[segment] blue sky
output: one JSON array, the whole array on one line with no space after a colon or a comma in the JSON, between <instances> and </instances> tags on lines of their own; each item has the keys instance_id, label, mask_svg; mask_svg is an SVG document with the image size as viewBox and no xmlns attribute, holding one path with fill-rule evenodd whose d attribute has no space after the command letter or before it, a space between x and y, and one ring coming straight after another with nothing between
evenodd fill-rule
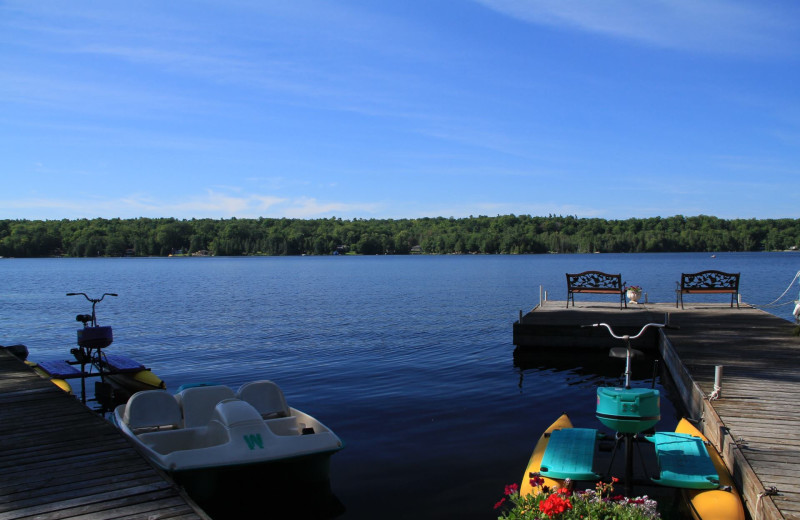
<instances>
[{"instance_id":1,"label":"blue sky","mask_svg":"<svg viewBox=\"0 0 800 520\"><path fill-rule=\"evenodd\" d=\"M800 218L800 2L760 0L355 0L95 1L3 0L0 13L0 218L44 219L166 217L410 218L518 214L623 218L702 214L728 218Z\"/></svg>"}]
</instances>

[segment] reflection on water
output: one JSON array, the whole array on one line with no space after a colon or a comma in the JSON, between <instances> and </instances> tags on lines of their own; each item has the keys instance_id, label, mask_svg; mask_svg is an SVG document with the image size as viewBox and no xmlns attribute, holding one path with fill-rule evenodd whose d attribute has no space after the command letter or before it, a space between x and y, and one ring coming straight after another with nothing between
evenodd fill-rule
<instances>
[{"instance_id":1,"label":"reflection on water","mask_svg":"<svg viewBox=\"0 0 800 520\"><path fill-rule=\"evenodd\" d=\"M570 349L567 356L562 349L527 349L517 347L513 354L514 365L519 371L519 387L523 390L526 373L535 381L539 381L542 371L550 371L558 373L565 378L566 384L572 386L590 385L599 386L624 386L625 372L625 359L610 356L610 349L598 348ZM637 386L651 386L657 375L659 360L651 354L644 354L639 350L640 354L632 358L632 374Z\"/></svg>"},{"instance_id":2,"label":"reflection on water","mask_svg":"<svg viewBox=\"0 0 800 520\"><path fill-rule=\"evenodd\" d=\"M266 520L297 518L312 520L322 520L342 517L346 511L345 507L331 490L330 482L292 482L276 476L272 478L260 478L256 481L247 482L243 490L238 490L226 498L213 501L204 500L202 496L197 498L198 505L215 520L239 520L243 519Z\"/></svg>"}]
</instances>

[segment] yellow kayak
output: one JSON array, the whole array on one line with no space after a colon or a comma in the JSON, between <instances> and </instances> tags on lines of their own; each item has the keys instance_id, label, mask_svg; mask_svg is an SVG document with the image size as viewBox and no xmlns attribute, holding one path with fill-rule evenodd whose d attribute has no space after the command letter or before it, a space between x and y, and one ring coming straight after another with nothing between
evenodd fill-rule
<instances>
[{"instance_id":1,"label":"yellow kayak","mask_svg":"<svg viewBox=\"0 0 800 520\"><path fill-rule=\"evenodd\" d=\"M532 474L538 475L541 469L542 460L550 439L550 435L553 431L561 429L574 428L567 414L563 414L548 428L547 428L538 441L531 456L521 482L520 491L520 496L524 496L531 493L538 494L543 486L550 488L559 488L563 486L564 482L563 480L539 476L537 480L538 486L534 484Z\"/></svg>"},{"instance_id":2,"label":"yellow kayak","mask_svg":"<svg viewBox=\"0 0 800 520\"><path fill-rule=\"evenodd\" d=\"M158 376L148 369L140 371L134 374L133 379L146 388L153 389L166 389L166 385L164 381L159 378Z\"/></svg>"},{"instance_id":3,"label":"yellow kayak","mask_svg":"<svg viewBox=\"0 0 800 520\"><path fill-rule=\"evenodd\" d=\"M682 489L681 492L693 518L697 520L745 520L745 515L740 495L736 488L732 478L719 453L707 440L698 429L685 419L681 419L675 430L678 433L688 434L702 439L719 477L720 489L703 490L693 489Z\"/></svg>"},{"instance_id":4,"label":"yellow kayak","mask_svg":"<svg viewBox=\"0 0 800 520\"><path fill-rule=\"evenodd\" d=\"M166 385L157 375L138 362L124 355L110 354L104 354L95 365L100 370L106 372L106 378L120 395L122 402L126 402L129 397L138 391L160 389L165 389Z\"/></svg>"},{"instance_id":5,"label":"yellow kayak","mask_svg":"<svg viewBox=\"0 0 800 520\"><path fill-rule=\"evenodd\" d=\"M118 386L126 391L131 395L136 392L145 390L166 389L166 384L158 376L148 369L144 369L136 372L106 375L107 378Z\"/></svg>"},{"instance_id":6,"label":"yellow kayak","mask_svg":"<svg viewBox=\"0 0 800 520\"><path fill-rule=\"evenodd\" d=\"M25 360L25 364L29 366L33 369L36 374L43 378L48 380L62 390L67 393L72 394L72 389L70 384L64 379L56 377L51 376L48 372L41 367L37 363Z\"/></svg>"}]
</instances>

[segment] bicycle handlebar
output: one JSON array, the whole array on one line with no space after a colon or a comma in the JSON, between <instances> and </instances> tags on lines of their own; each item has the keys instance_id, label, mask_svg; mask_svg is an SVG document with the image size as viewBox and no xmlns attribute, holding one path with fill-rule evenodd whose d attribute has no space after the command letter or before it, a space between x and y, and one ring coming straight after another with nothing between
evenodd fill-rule
<instances>
[{"instance_id":1,"label":"bicycle handlebar","mask_svg":"<svg viewBox=\"0 0 800 520\"><path fill-rule=\"evenodd\" d=\"M119 296L115 293L105 293L99 298L91 298L85 293L81 292L79 293L66 293L67 296L83 295L86 299L92 303L92 312L91 316L85 315L77 315L76 320L84 323L85 328L90 321L92 327L97 327L96 313L95 308L97 303L101 302L106 296Z\"/></svg>"},{"instance_id":2,"label":"bicycle handlebar","mask_svg":"<svg viewBox=\"0 0 800 520\"><path fill-rule=\"evenodd\" d=\"M636 335L632 336L628 335L624 335L620 336L614 333L614 332L610 325L606 323L596 323L588 326L597 327L601 326L605 327L614 338L623 340L630 339L637 339L650 327L663 328L668 326L664 323L651 323L645 324L642 328Z\"/></svg>"},{"instance_id":3,"label":"bicycle handlebar","mask_svg":"<svg viewBox=\"0 0 800 520\"><path fill-rule=\"evenodd\" d=\"M78 293L66 293L66 296L71 296L82 295L89 301L93 303L95 303L99 302L103 300L105 296L112 296L116 297L119 295L115 293L105 293L98 299L94 299L89 297L86 293L80 292Z\"/></svg>"}]
</instances>

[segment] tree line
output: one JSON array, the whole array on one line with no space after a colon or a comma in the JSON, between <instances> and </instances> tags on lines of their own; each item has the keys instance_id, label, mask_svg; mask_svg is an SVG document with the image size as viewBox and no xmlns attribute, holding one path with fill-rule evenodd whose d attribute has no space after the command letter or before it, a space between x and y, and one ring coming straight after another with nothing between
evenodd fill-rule
<instances>
[{"instance_id":1,"label":"tree line","mask_svg":"<svg viewBox=\"0 0 800 520\"><path fill-rule=\"evenodd\" d=\"M493 217L392 219L292 219L280 218L236 219L187 219L164 218L45 220L0 220L0 257L25 257L166 256L172 254L210 254L224 256L257 255L324 255L350 253L367 255L384 254L509 254L609 252L701 252L778 250L797 249L800 244L800 219L743 219L727 220L709 216L635 218L616 220L551 215L546 217L513 214Z\"/></svg>"}]
</instances>

